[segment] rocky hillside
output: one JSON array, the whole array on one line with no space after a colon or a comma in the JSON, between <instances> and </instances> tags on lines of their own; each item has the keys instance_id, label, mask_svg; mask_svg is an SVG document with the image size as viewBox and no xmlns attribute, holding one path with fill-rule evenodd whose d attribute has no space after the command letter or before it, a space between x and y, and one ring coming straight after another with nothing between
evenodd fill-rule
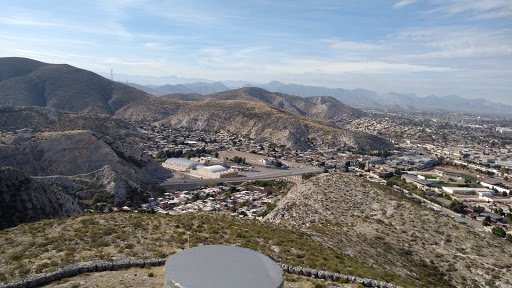
<instances>
[{"instance_id":1,"label":"rocky hillside","mask_svg":"<svg viewBox=\"0 0 512 288\"><path fill-rule=\"evenodd\" d=\"M419 287L393 273L363 264L344 254L335 248L327 247L322 243L313 239L297 229L289 229L281 225L238 217L233 217L223 213L185 213L177 215L155 215L147 213L96 213L31 223L0 231L0 285L28 278L35 274L56 271L82 262L99 261L117 261L156 258L165 258L188 246L224 244L249 248L267 255L278 262L296 266L306 267L386 281L405 287ZM100 287L157 287L148 284L147 271L143 273L131 273L130 279L144 279L144 285L128 285L133 282L127 278L117 282L110 280L100 282ZM76 286L75 277L59 287ZM97 287L95 283L86 279L80 286ZM336 284L322 281L323 287ZM308 286L290 286L297 288L313 287L310 282ZM356 287L356 285L344 286L340 287Z\"/></svg>"},{"instance_id":2,"label":"rocky hillside","mask_svg":"<svg viewBox=\"0 0 512 288\"><path fill-rule=\"evenodd\" d=\"M495 238L489 234L482 234L456 222L451 218L436 213L407 199L387 187L355 177L338 174L325 174L313 178L294 187L268 216L266 220L300 227L316 238L333 247L339 247L346 253L373 266L389 269L418 283L422 287L512 287L512 256L512 246L504 240Z\"/></svg>"},{"instance_id":3,"label":"rocky hillside","mask_svg":"<svg viewBox=\"0 0 512 288\"><path fill-rule=\"evenodd\" d=\"M171 124L175 127L188 127L201 130L216 131L224 130L256 139L264 137L278 144L285 145L293 149L307 149L313 146L324 147L353 148L363 150L372 150L389 149L393 147L392 143L379 137L364 133L339 129L328 125L324 122L314 120L267 104L250 101L231 100L190 102L160 98L149 101L137 102L127 106L120 110L117 115L134 121L141 121L159 115L169 115L160 122Z\"/></svg>"},{"instance_id":4,"label":"rocky hillside","mask_svg":"<svg viewBox=\"0 0 512 288\"><path fill-rule=\"evenodd\" d=\"M128 122L118 118L103 114L73 113L66 112L44 107L22 107L0 106L0 132L14 132L21 129L27 128L34 132L52 132L82 130L89 130L101 136L107 136L125 142L138 144L142 139L143 141L146 136Z\"/></svg>"},{"instance_id":5,"label":"rocky hillside","mask_svg":"<svg viewBox=\"0 0 512 288\"><path fill-rule=\"evenodd\" d=\"M151 96L146 93L132 87L119 83L111 81L92 72L76 68L72 66L63 64L48 64L29 59L8 57L9 58L0 58L0 105L17 106L42 106L72 112L82 112L108 114L112 115L120 108L130 103Z\"/></svg>"},{"instance_id":6,"label":"rocky hillside","mask_svg":"<svg viewBox=\"0 0 512 288\"><path fill-rule=\"evenodd\" d=\"M56 176L32 177L21 171L13 168L0 166L0 229L12 227L22 223L37 221L43 219L69 216L83 212L83 208L91 208L97 204L105 205L118 203L119 206L129 202L134 203L146 202L148 197L152 197L151 193L132 180L108 166L87 174L68 176Z\"/></svg>"},{"instance_id":7,"label":"rocky hillside","mask_svg":"<svg viewBox=\"0 0 512 288\"><path fill-rule=\"evenodd\" d=\"M21 223L37 221L46 218L53 218L72 215L83 212L79 206L76 199L64 192L58 187L45 183L38 178L30 177L18 170L5 167L0 167L0 229L15 226Z\"/></svg>"},{"instance_id":8,"label":"rocky hillside","mask_svg":"<svg viewBox=\"0 0 512 288\"><path fill-rule=\"evenodd\" d=\"M9 134L0 135L0 165L15 167L31 175L41 176L60 175L73 175L93 172L107 165L131 178L144 183L151 183L170 176L168 170L163 168L155 162L139 148L139 144L145 140L144 135L126 121L106 115L68 113L42 107L0 107L0 126L3 132L12 132L25 128L31 129L33 133Z\"/></svg>"},{"instance_id":9,"label":"rocky hillside","mask_svg":"<svg viewBox=\"0 0 512 288\"><path fill-rule=\"evenodd\" d=\"M302 115L309 116L315 118L332 122L345 121L362 117L366 115L366 113L358 109L348 106L329 96L321 96L304 98L302 97L275 92L271 92L257 87L246 87L241 89L230 90L203 96L202 98L196 94L193 94L188 98L181 94L174 94L165 96L165 97L183 100L193 101L204 100L202 101L219 100L240 100L258 102L272 105L279 108Z\"/></svg>"},{"instance_id":10,"label":"rocky hillside","mask_svg":"<svg viewBox=\"0 0 512 288\"><path fill-rule=\"evenodd\" d=\"M87 173L100 169L107 165L137 181L148 183L160 180L168 176L169 172L153 161L150 156L145 154L136 146L128 145L110 138L97 136L93 132L86 130L78 130L74 131L37 133L13 135L1 135L0 140L0 165L15 167L31 175L39 176L62 175L73 175Z\"/></svg>"}]
</instances>

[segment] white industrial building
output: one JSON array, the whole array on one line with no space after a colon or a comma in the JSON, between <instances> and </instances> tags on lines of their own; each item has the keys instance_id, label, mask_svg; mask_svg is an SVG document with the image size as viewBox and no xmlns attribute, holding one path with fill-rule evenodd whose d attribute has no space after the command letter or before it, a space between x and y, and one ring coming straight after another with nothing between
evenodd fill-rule
<instances>
[{"instance_id":1,"label":"white industrial building","mask_svg":"<svg viewBox=\"0 0 512 288\"><path fill-rule=\"evenodd\" d=\"M499 192L505 192L508 194L510 194L510 187L502 183L496 182L487 182L481 181L480 183L481 185L490 189L495 190Z\"/></svg>"},{"instance_id":2,"label":"white industrial building","mask_svg":"<svg viewBox=\"0 0 512 288\"><path fill-rule=\"evenodd\" d=\"M219 165L209 166L205 166L199 165L196 170L191 170L190 173L194 175L206 178L223 178L230 177L238 175L238 171L236 170L228 169L224 167Z\"/></svg>"},{"instance_id":3,"label":"white industrial building","mask_svg":"<svg viewBox=\"0 0 512 288\"><path fill-rule=\"evenodd\" d=\"M195 169L200 165L203 166L199 162L183 158L169 158L161 165L166 168L183 172L186 172L190 170Z\"/></svg>"},{"instance_id":4,"label":"white industrial building","mask_svg":"<svg viewBox=\"0 0 512 288\"><path fill-rule=\"evenodd\" d=\"M182 172L187 172L195 176L203 178L210 178L214 179L219 178L233 177L238 175L238 170L228 169L220 165L206 166L196 161L191 160L182 158L168 158L162 165L163 167L174 170Z\"/></svg>"},{"instance_id":5,"label":"white industrial building","mask_svg":"<svg viewBox=\"0 0 512 288\"><path fill-rule=\"evenodd\" d=\"M482 192L485 193L491 193L491 197L493 195L493 191L489 189L485 188L481 188L463 187L449 187L443 186L442 189L447 192L453 194L461 194L465 195L478 194Z\"/></svg>"}]
</instances>

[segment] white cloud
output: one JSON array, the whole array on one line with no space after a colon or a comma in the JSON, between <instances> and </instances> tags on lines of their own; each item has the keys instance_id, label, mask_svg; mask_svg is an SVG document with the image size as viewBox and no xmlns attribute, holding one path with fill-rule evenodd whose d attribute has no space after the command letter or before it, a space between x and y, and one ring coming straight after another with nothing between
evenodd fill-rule
<instances>
[{"instance_id":1,"label":"white cloud","mask_svg":"<svg viewBox=\"0 0 512 288\"><path fill-rule=\"evenodd\" d=\"M347 41L343 41L339 39L333 38L335 39L322 40L330 44L330 47L335 49L346 50L353 50L357 51L362 50L372 50L381 48L381 46L376 44L364 42Z\"/></svg>"},{"instance_id":2,"label":"white cloud","mask_svg":"<svg viewBox=\"0 0 512 288\"><path fill-rule=\"evenodd\" d=\"M434 2L440 6L431 11L435 13L439 12L450 16L463 13L470 13L473 18L497 18L511 16L512 14L512 1L508 0L477 0L479 1L471 0L435 0Z\"/></svg>"},{"instance_id":3,"label":"white cloud","mask_svg":"<svg viewBox=\"0 0 512 288\"><path fill-rule=\"evenodd\" d=\"M441 60L447 58L472 58L482 60L482 59L508 57L512 56L512 30L494 30L478 29L473 27L461 26L455 26L453 27L445 27L415 28L402 31L391 36L389 40L399 43L406 43L414 48L414 53L411 53L411 47L406 51L400 51L404 58L413 59L437 59Z\"/></svg>"},{"instance_id":4,"label":"white cloud","mask_svg":"<svg viewBox=\"0 0 512 288\"><path fill-rule=\"evenodd\" d=\"M160 46L160 43L156 42L146 42L148 43L144 43L144 46L148 48L152 48Z\"/></svg>"},{"instance_id":5,"label":"white cloud","mask_svg":"<svg viewBox=\"0 0 512 288\"><path fill-rule=\"evenodd\" d=\"M0 23L6 24L9 25L17 25L36 26L57 26L57 24L49 22L43 21L39 21L32 19L29 17L19 17L13 16L15 17L1 18L0 19Z\"/></svg>"},{"instance_id":6,"label":"white cloud","mask_svg":"<svg viewBox=\"0 0 512 288\"><path fill-rule=\"evenodd\" d=\"M452 71L453 69L446 67L433 67L403 63L395 63L379 61L360 62L338 61L334 61L331 59L311 59L306 58L302 59L294 59L281 64L270 64L266 65L267 71L275 73L292 73L296 74L313 73L317 72L321 73L338 74L359 72L372 73L393 73L428 72L437 72Z\"/></svg>"},{"instance_id":7,"label":"white cloud","mask_svg":"<svg viewBox=\"0 0 512 288\"><path fill-rule=\"evenodd\" d=\"M393 8L401 8L407 6L416 2L416 0L403 0L396 2L393 6Z\"/></svg>"}]
</instances>

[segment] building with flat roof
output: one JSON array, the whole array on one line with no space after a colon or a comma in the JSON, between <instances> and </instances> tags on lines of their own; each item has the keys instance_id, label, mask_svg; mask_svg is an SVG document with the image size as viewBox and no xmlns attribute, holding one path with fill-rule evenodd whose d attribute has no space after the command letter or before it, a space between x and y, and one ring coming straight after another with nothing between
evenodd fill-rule
<instances>
[{"instance_id":1,"label":"building with flat roof","mask_svg":"<svg viewBox=\"0 0 512 288\"><path fill-rule=\"evenodd\" d=\"M491 190L486 188L482 188L462 187L449 187L443 186L442 189L447 192L453 194L474 195L472 194L476 195L483 192L484 193L488 194L489 193L493 194L493 190Z\"/></svg>"},{"instance_id":2,"label":"building with flat roof","mask_svg":"<svg viewBox=\"0 0 512 288\"><path fill-rule=\"evenodd\" d=\"M199 162L183 158L169 158L161 165L166 168L183 172L194 169L198 168L198 166L204 166L199 163Z\"/></svg>"},{"instance_id":3,"label":"building with flat roof","mask_svg":"<svg viewBox=\"0 0 512 288\"><path fill-rule=\"evenodd\" d=\"M224 178L228 177L237 176L238 174L238 170L228 169L220 165L214 165L212 166L205 166L199 167L195 170L191 170L190 173L194 175L206 178Z\"/></svg>"}]
</instances>

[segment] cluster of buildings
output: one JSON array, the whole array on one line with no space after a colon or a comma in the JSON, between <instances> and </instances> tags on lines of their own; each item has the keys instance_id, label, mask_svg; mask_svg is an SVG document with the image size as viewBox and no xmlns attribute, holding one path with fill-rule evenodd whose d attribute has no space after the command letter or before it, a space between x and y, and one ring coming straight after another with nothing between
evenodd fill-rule
<instances>
[{"instance_id":1,"label":"cluster of buildings","mask_svg":"<svg viewBox=\"0 0 512 288\"><path fill-rule=\"evenodd\" d=\"M238 189L235 191L231 188L220 186L221 187L208 188L192 191L178 191L174 193L165 193L164 197L156 199L150 198L148 203L143 204L142 208L147 209L154 208L157 214L176 214L189 212L206 211L213 211L229 213L233 215L240 215L245 217L254 218L261 217L262 213L267 209L267 205L277 202L281 197L281 193L266 193L263 188L259 189L255 188L250 190Z\"/></svg>"}]
</instances>

